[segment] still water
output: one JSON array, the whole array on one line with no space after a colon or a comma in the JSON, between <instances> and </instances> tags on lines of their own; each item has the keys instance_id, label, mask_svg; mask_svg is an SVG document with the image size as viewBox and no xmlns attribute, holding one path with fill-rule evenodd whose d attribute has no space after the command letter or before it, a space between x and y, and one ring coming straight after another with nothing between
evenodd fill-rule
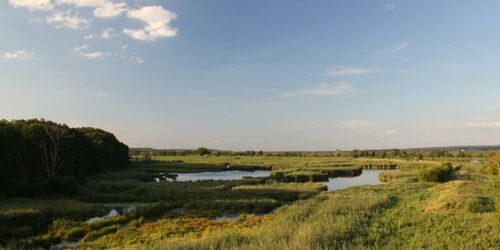
<instances>
[{"instance_id":1,"label":"still water","mask_svg":"<svg viewBox=\"0 0 500 250\"><path fill-rule=\"evenodd\" d=\"M328 187L328 190L337 190L357 186L368 185L372 185L383 184L378 178L379 173L383 172L392 171L396 170L363 170L362 175L355 177L345 177L329 178L329 182L321 182Z\"/></svg>"},{"instance_id":2,"label":"still water","mask_svg":"<svg viewBox=\"0 0 500 250\"><path fill-rule=\"evenodd\" d=\"M270 176L270 170L243 171L237 170L232 170L230 171L210 172L188 173L171 173L177 175L176 181L189 181L212 180L239 180L244 178L242 177L266 177Z\"/></svg>"}]
</instances>

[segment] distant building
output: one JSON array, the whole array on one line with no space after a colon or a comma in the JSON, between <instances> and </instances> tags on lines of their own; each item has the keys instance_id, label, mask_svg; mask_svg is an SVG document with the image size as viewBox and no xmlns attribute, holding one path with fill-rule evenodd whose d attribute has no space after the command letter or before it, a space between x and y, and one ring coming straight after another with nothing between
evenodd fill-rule
<instances>
[{"instance_id":1,"label":"distant building","mask_svg":"<svg viewBox=\"0 0 500 250\"><path fill-rule=\"evenodd\" d=\"M471 162L469 163L474 164L481 164L482 162L478 160L471 160Z\"/></svg>"}]
</instances>

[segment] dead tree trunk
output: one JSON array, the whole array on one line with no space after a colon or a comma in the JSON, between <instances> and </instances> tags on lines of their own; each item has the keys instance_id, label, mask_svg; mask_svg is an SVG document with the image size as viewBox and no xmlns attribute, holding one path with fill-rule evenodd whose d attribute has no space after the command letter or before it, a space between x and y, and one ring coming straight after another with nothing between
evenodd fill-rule
<instances>
[{"instance_id":1,"label":"dead tree trunk","mask_svg":"<svg viewBox=\"0 0 500 250\"><path fill-rule=\"evenodd\" d=\"M55 177L63 167L64 161L62 157L62 151L64 140L67 136L66 129L54 126L44 128L48 140L43 140L41 147L42 151L42 158L49 178Z\"/></svg>"}]
</instances>

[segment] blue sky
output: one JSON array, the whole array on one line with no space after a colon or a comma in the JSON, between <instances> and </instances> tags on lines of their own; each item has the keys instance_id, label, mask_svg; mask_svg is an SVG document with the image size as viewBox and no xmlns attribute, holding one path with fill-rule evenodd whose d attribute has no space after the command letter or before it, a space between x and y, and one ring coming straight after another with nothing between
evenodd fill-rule
<instances>
[{"instance_id":1,"label":"blue sky","mask_svg":"<svg viewBox=\"0 0 500 250\"><path fill-rule=\"evenodd\" d=\"M437 146L444 145L499 144L500 138L500 1L486 1L289 1L172 0L166 1L133 0L8 0L0 2L0 118L9 119L45 118L74 126L96 126L110 131L130 146L147 146L159 148L191 148L200 146L238 150L321 150Z\"/></svg>"}]
</instances>

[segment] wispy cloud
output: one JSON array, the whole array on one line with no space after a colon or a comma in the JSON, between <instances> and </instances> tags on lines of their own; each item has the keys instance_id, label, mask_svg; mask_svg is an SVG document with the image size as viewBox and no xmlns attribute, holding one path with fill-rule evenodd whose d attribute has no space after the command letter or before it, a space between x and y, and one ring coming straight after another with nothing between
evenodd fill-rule
<instances>
[{"instance_id":1,"label":"wispy cloud","mask_svg":"<svg viewBox=\"0 0 500 250\"><path fill-rule=\"evenodd\" d=\"M50 24L54 24L57 28L61 28L63 27L73 29L81 29L88 28L90 25L90 20L88 19L82 18L72 14L69 12L63 12L57 11L59 12L55 12L50 16L46 17L46 22Z\"/></svg>"},{"instance_id":2,"label":"wispy cloud","mask_svg":"<svg viewBox=\"0 0 500 250\"><path fill-rule=\"evenodd\" d=\"M323 75L335 76L356 75L370 74L375 73L380 73L381 71L380 70L365 68L356 67L352 66L333 66L326 69Z\"/></svg>"},{"instance_id":3,"label":"wispy cloud","mask_svg":"<svg viewBox=\"0 0 500 250\"><path fill-rule=\"evenodd\" d=\"M29 60L33 57L33 53L30 53L23 49L24 50L19 50L11 52L8 52L4 53L3 57L4 59L15 60Z\"/></svg>"},{"instance_id":4,"label":"wispy cloud","mask_svg":"<svg viewBox=\"0 0 500 250\"><path fill-rule=\"evenodd\" d=\"M120 15L128 10L128 6L122 2L118 3L114 3L109 0L57 0L57 3L61 5L72 5L76 7L80 7L93 8L93 13L95 17L106 18L119 16Z\"/></svg>"},{"instance_id":5,"label":"wispy cloud","mask_svg":"<svg viewBox=\"0 0 500 250\"><path fill-rule=\"evenodd\" d=\"M100 51L90 51L88 45L81 45L83 46L78 46L73 49L73 51L79 55L88 59L98 59L102 58L108 54Z\"/></svg>"},{"instance_id":6,"label":"wispy cloud","mask_svg":"<svg viewBox=\"0 0 500 250\"><path fill-rule=\"evenodd\" d=\"M386 3L384 6L384 9L390 11L395 11L397 7L396 4L397 3L391 2L390 3Z\"/></svg>"},{"instance_id":7,"label":"wispy cloud","mask_svg":"<svg viewBox=\"0 0 500 250\"><path fill-rule=\"evenodd\" d=\"M411 44L408 42L403 42L401 43L396 45L392 47L392 51L395 52L399 52L406 49Z\"/></svg>"},{"instance_id":8,"label":"wispy cloud","mask_svg":"<svg viewBox=\"0 0 500 250\"><path fill-rule=\"evenodd\" d=\"M399 133L399 129L391 128L393 129L387 129L385 132L386 134L391 135L397 134Z\"/></svg>"},{"instance_id":9,"label":"wispy cloud","mask_svg":"<svg viewBox=\"0 0 500 250\"><path fill-rule=\"evenodd\" d=\"M47 11L48 10L52 10L54 6L53 5L50 0L9 0L9 3L11 6L25 8L29 9L30 11L39 10Z\"/></svg>"},{"instance_id":10,"label":"wispy cloud","mask_svg":"<svg viewBox=\"0 0 500 250\"><path fill-rule=\"evenodd\" d=\"M470 122L465 124L465 127L470 128L476 128L493 129L499 129L500 127L500 121L493 121L489 122Z\"/></svg>"},{"instance_id":11,"label":"wispy cloud","mask_svg":"<svg viewBox=\"0 0 500 250\"><path fill-rule=\"evenodd\" d=\"M104 98L108 97L108 94L103 92L99 92L95 94L95 96L100 98Z\"/></svg>"},{"instance_id":12,"label":"wispy cloud","mask_svg":"<svg viewBox=\"0 0 500 250\"><path fill-rule=\"evenodd\" d=\"M313 88L307 89L301 89L288 92L282 94L281 96L286 97L310 96L333 96L351 93L355 92L356 90L352 85L348 83L341 82L339 83L325 83Z\"/></svg>"},{"instance_id":13,"label":"wispy cloud","mask_svg":"<svg viewBox=\"0 0 500 250\"><path fill-rule=\"evenodd\" d=\"M269 56L277 55L279 53L276 51L264 51L266 52L261 52L247 55L239 57L237 60L240 61L247 61L255 58Z\"/></svg>"},{"instance_id":14,"label":"wispy cloud","mask_svg":"<svg viewBox=\"0 0 500 250\"><path fill-rule=\"evenodd\" d=\"M144 60L140 57L133 57L132 59L135 63L139 64L143 64L144 62Z\"/></svg>"},{"instance_id":15,"label":"wispy cloud","mask_svg":"<svg viewBox=\"0 0 500 250\"><path fill-rule=\"evenodd\" d=\"M108 28L104 30L103 30L101 34L101 37L105 39L109 39L117 35L114 32L113 28Z\"/></svg>"},{"instance_id":16,"label":"wispy cloud","mask_svg":"<svg viewBox=\"0 0 500 250\"><path fill-rule=\"evenodd\" d=\"M158 38L165 37L174 37L177 33L177 28L170 27L170 21L177 19L177 14L165 9L161 6L146 6L139 9L129 11L127 14L127 18L135 19L141 21L145 23L145 27L138 29L124 29L123 32L133 38L138 40L147 41L153 41Z\"/></svg>"},{"instance_id":17,"label":"wispy cloud","mask_svg":"<svg viewBox=\"0 0 500 250\"><path fill-rule=\"evenodd\" d=\"M340 122L340 127L344 129L362 129L366 128L371 127L375 124L374 123L373 121L365 120L348 120L346 121Z\"/></svg>"},{"instance_id":18,"label":"wispy cloud","mask_svg":"<svg viewBox=\"0 0 500 250\"><path fill-rule=\"evenodd\" d=\"M402 57L401 52L405 50L409 47L411 43L407 41L404 41L392 46L382 50L376 51L375 50L374 55L389 55L393 56Z\"/></svg>"}]
</instances>

